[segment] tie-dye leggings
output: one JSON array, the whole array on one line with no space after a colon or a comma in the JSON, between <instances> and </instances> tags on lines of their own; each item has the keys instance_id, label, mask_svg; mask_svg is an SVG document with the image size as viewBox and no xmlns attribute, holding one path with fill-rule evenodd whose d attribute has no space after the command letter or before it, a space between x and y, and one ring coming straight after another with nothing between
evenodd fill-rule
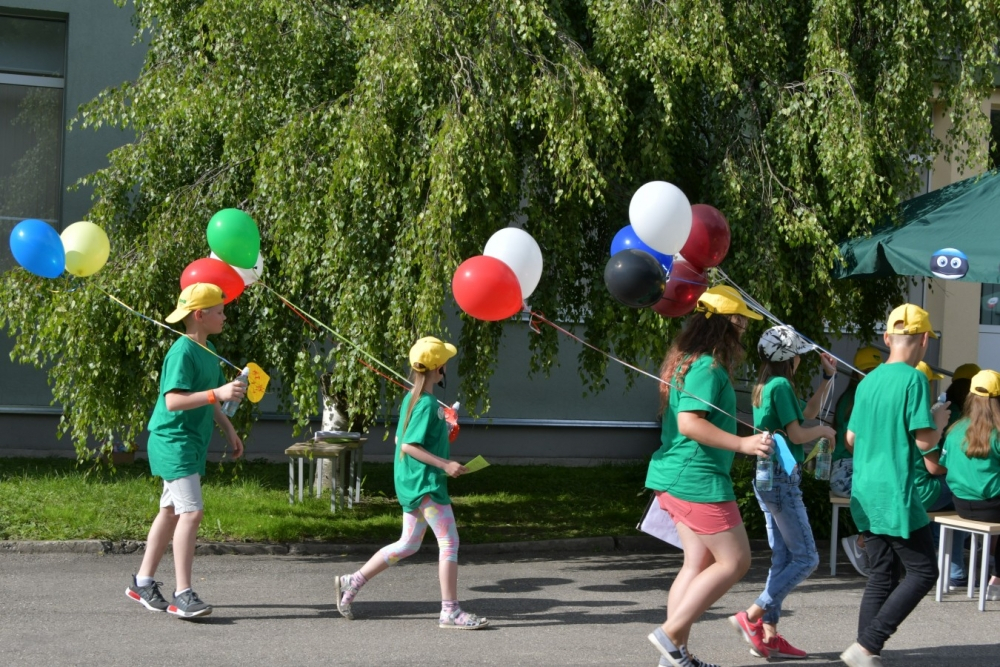
<instances>
[{"instance_id":1,"label":"tie-dye leggings","mask_svg":"<svg viewBox=\"0 0 1000 667\"><path fill-rule=\"evenodd\" d=\"M429 495L424 497L418 509L413 511L404 512L402 534L400 540L381 549L379 553L389 566L419 551L428 523L437 539L439 548L439 560L457 562L459 540L451 504L443 505L433 502Z\"/></svg>"}]
</instances>

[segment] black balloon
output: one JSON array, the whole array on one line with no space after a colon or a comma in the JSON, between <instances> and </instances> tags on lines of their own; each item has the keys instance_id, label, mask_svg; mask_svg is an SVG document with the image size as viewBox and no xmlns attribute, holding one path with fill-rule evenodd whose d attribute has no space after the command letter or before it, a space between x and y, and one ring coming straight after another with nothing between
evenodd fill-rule
<instances>
[{"instance_id":1,"label":"black balloon","mask_svg":"<svg viewBox=\"0 0 1000 667\"><path fill-rule=\"evenodd\" d=\"M645 308L655 303L662 297L666 284L666 273L658 261L649 253L635 249L625 249L612 256L605 268L604 279L610 293L616 300L624 305L635 308Z\"/></svg>"}]
</instances>

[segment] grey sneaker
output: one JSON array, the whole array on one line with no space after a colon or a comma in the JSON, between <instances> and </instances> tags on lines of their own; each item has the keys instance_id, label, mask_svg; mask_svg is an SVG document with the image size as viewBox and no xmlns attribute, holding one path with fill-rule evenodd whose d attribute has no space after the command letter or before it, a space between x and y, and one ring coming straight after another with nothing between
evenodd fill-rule
<instances>
[{"instance_id":1,"label":"grey sneaker","mask_svg":"<svg viewBox=\"0 0 1000 667\"><path fill-rule=\"evenodd\" d=\"M173 603L168 606L167 611L169 613L182 618L195 618L210 615L212 611L212 607L201 600L193 590L188 590L174 597Z\"/></svg>"},{"instance_id":2,"label":"grey sneaker","mask_svg":"<svg viewBox=\"0 0 1000 667\"><path fill-rule=\"evenodd\" d=\"M161 593L159 587L163 585L162 582L154 582L147 586L139 586L136 581L136 576L132 575L132 585L126 588L125 593L127 597L140 603L149 610L153 611L162 612L167 611L168 603Z\"/></svg>"},{"instance_id":3,"label":"grey sneaker","mask_svg":"<svg viewBox=\"0 0 1000 667\"><path fill-rule=\"evenodd\" d=\"M354 620L354 616L351 607L351 603L343 601L344 592L353 591L355 595L358 592L349 585L351 575L335 576L335 592L337 603L337 609L346 620Z\"/></svg>"},{"instance_id":4,"label":"grey sneaker","mask_svg":"<svg viewBox=\"0 0 1000 667\"><path fill-rule=\"evenodd\" d=\"M850 667L881 667L883 663L880 656L868 654L856 641L846 650L840 656L841 660Z\"/></svg>"},{"instance_id":5,"label":"grey sneaker","mask_svg":"<svg viewBox=\"0 0 1000 667\"><path fill-rule=\"evenodd\" d=\"M857 544L857 535L842 538L841 543L853 567L863 576L868 578L870 569L866 551Z\"/></svg>"},{"instance_id":6,"label":"grey sneaker","mask_svg":"<svg viewBox=\"0 0 1000 667\"><path fill-rule=\"evenodd\" d=\"M706 662L701 660L692 654L689 656L691 663L694 667L721 667L721 665ZM661 655L658 663L660 667L672 667L672 663L664 656Z\"/></svg>"}]
</instances>

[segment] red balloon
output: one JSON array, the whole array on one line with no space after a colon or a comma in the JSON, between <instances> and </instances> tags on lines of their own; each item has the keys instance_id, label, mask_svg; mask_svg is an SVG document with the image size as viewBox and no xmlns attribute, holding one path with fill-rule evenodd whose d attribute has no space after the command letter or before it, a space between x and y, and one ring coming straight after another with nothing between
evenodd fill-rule
<instances>
[{"instance_id":1,"label":"red balloon","mask_svg":"<svg viewBox=\"0 0 1000 667\"><path fill-rule=\"evenodd\" d=\"M679 253L692 265L703 269L717 266L723 261L729 249L731 238L730 228L726 219L720 211L710 205L702 204L692 205L692 228L685 244Z\"/></svg>"},{"instance_id":2,"label":"red balloon","mask_svg":"<svg viewBox=\"0 0 1000 667\"><path fill-rule=\"evenodd\" d=\"M521 310L523 301L519 282L515 273L507 264L496 258L488 256L475 256L462 263L455 272L452 283L453 295L460 308L474 318L486 321L498 321L512 316Z\"/></svg>"},{"instance_id":3,"label":"red balloon","mask_svg":"<svg viewBox=\"0 0 1000 667\"><path fill-rule=\"evenodd\" d=\"M708 279L705 271L694 266L684 258L678 256L674 256L673 266L662 298L650 308L665 317L679 317L687 314L695 308L698 298L708 289Z\"/></svg>"},{"instance_id":4,"label":"red balloon","mask_svg":"<svg viewBox=\"0 0 1000 667\"><path fill-rule=\"evenodd\" d=\"M194 283L206 283L216 285L222 290L224 297L224 303L228 304L239 296L244 291L245 285L242 278L232 266L218 259L210 258L203 258L190 263L184 270L180 279L181 290Z\"/></svg>"}]
</instances>

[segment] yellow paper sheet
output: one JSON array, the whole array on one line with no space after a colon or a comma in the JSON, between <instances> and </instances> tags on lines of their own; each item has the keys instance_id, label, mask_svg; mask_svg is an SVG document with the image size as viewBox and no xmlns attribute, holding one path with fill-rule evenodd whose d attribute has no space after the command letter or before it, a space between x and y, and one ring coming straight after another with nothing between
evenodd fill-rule
<instances>
[{"instance_id":1,"label":"yellow paper sheet","mask_svg":"<svg viewBox=\"0 0 1000 667\"><path fill-rule=\"evenodd\" d=\"M478 471L490 465L480 454L472 460L463 465L469 473Z\"/></svg>"},{"instance_id":2,"label":"yellow paper sheet","mask_svg":"<svg viewBox=\"0 0 1000 667\"><path fill-rule=\"evenodd\" d=\"M818 441L814 446L812 450L806 458L804 459L803 464L809 461L818 455L820 447Z\"/></svg>"},{"instance_id":3,"label":"yellow paper sheet","mask_svg":"<svg viewBox=\"0 0 1000 667\"><path fill-rule=\"evenodd\" d=\"M270 378L257 363L250 362L246 365L249 370L247 396L252 403L257 403L262 399L265 394L266 388Z\"/></svg>"}]
</instances>

